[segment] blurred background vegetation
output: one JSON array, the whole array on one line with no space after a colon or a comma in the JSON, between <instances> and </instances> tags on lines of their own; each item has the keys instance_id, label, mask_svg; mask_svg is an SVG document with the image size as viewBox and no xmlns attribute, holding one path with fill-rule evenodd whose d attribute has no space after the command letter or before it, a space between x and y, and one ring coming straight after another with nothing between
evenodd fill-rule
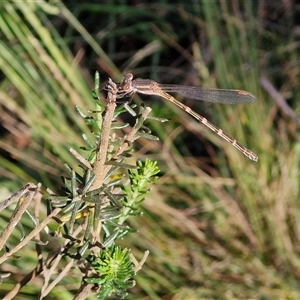
<instances>
[{"instance_id":1,"label":"blurred background vegetation","mask_svg":"<svg viewBox=\"0 0 300 300\"><path fill-rule=\"evenodd\" d=\"M1 1L0 30L0 96L1 122L0 193L1 201L29 182L39 182L57 192L61 176L65 171L62 163L77 164L67 149L72 147L78 150L83 144L81 133L89 134L88 128L75 110L75 105L87 109L94 109L91 93L95 71L99 71L102 84L110 77L118 83L125 72L130 71L137 77L153 79L162 83L173 83L207 87L244 89L256 95L257 103L233 106L192 101L178 98L206 117L259 156L258 164L249 160L234 148L173 105L154 97L141 97L144 102L153 108L153 116L170 118L168 123L149 122L150 127L161 140L153 142L140 139L134 156L141 160L148 158L158 161L161 172L159 181L153 187L143 206L144 217L135 218L130 225L140 231L123 240L123 246L129 247L137 258L141 258L146 250L151 251L147 261L136 277L137 284L130 292L128 299L300 299L300 225L299 172L300 151L299 134L299 76L300 66L299 35L300 6L292 1L164 1L149 3L143 0L129 1L25 1ZM19 253L20 257L0 266L1 271L14 274L8 279L4 279L0 287L4 294L37 263L34 248L30 245ZM71 275L65 282L54 289L47 299L71 299L79 283ZM41 283L36 279L25 287L18 299L35 299ZM0 229L4 228L10 212L1 212ZM22 220L26 229L33 226L28 220ZM19 237L17 233L9 243L15 243Z\"/></svg>"}]
</instances>

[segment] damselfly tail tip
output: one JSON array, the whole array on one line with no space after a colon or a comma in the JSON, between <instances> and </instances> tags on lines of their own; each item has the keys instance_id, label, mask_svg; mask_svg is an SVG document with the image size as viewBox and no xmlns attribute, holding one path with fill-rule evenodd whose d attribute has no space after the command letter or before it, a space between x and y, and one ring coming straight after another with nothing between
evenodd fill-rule
<instances>
[{"instance_id":1,"label":"damselfly tail tip","mask_svg":"<svg viewBox=\"0 0 300 300\"><path fill-rule=\"evenodd\" d=\"M248 151L250 152L244 153L245 155L246 156L250 159L256 162L258 162L258 156L254 153L252 151Z\"/></svg>"}]
</instances>

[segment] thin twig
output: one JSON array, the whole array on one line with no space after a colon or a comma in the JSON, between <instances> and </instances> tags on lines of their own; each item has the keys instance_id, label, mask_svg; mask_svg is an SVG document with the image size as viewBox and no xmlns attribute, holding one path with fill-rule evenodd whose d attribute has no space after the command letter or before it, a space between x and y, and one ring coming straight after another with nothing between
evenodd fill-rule
<instances>
[{"instance_id":1,"label":"thin twig","mask_svg":"<svg viewBox=\"0 0 300 300\"><path fill-rule=\"evenodd\" d=\"M95 285L93 284L89 284L85 282L83 282L80 287L80 288L77 293L73 299L74 300L81 300L85 299L90 296L96 292L95 289Z\"/></svg>"},{"instance_id":2,"label":"thin twig","mask_svg":"<svg viewBox=\"0 0 300 300\"><path fill-rule=\"evenodd\" d=\"M300 128L300 121L295 113L289 106L281 95L275 88L269 80L264 76L263 75L260 79L260 82L262 86L269 94L275 101L282 111L294 121L295 121L298 127Z\"/></svg>"},{"instance_id":3,"label":"thin twig","mask_svg":"<svg viewBox=\"0 0 300 300\"><path fill-rule=\"evenodd\" d=\"M135 125L127 136L125 141L124 142L119 148L114 155L111 160L113 160L120 156L124 151L128 149L130 144L136 139L136 135L139 129L140 129L137 122ZM146 107L140 118L144 120L146 120L148 116L152 110L150 107ZM107 174L112 167L112 165L106 165L105 168L105 172L103 173Z\"/></svg>"},{"instance_id":4,"label":"thin twig","mask_svg":"<svg viewBox=\"0 0 300 300\"><path fill-rule=\"evenodd\" d=\"M70 147L69 150L72 155L83 165L89 169L92 170L92 167L90 163L83 157L74 149Z\"/></svg>"},{"instance_id":5,"label":"thin twig","mask_svg":"<svg viewBox=\"0 0 300 300\"><path fill-rule=\"evenodd\" d=\"M37 233L44 229L46 225L50 222L52 218L58 214L62 209L63 208L56 208L56 209L52 211L52 213L47 216L43 221L26 236L21 242L10 251L5 253L1 258L0 256L0 264L4 262L7 258L11 256L18 251L23 247L31 240L34 238Z\"/></svg>"},{"instance_id":6,"label":"thin twig","mask_svg":"<svg viewBox=\"0 0 300 300\"><path fill-rule=\"evenodd\" d=\"M15 201L20 199L23 195L29 192L31 192L35 190L37 186L36 185L32 183L29 183L25 185L25 186L15 193L13 195L2 202L1 201L0 208L0 212L8 206Z\"/></svg>"},{"instance_id":7,"label":"thin twig","mask_svg":"<svg viewBox=\"0 0 300 300\"><path fill-rule=\"evenodd\" d=\"M131 252L130 257L135 267L134 270L136 274L139 270L141 270L143 265L145 262L147 258L150 253L149 250L145 251L142 259L139 263Z\"/></svg>"},{"instance_id":8,"label":"thin twig","mask_svg":"<svg viewBox=\"0 0 300 300\"><path fill-rule=\"evenodd\" d=\"M62 209L61 208L57 208L49 215L31 232L23 239L21 243L20 243L9 252L5 253L0 259L0 264L6 260L9 257L19 250L24 246L32 239L33 239L36 234L45 228L46 225L50 222L52 218L58 214ZM38 275L44 271L39 264L38 267L25 276L9 293L5 295L3 299L8 299L6 300L14 299L14 298L18 293L23 286L27 284L30 280Z\"/></svg>"},{"instance_id":9,"label":"thin twig","mask_svg":"<svg viewBox=\"0 0 300 300\"><path fill-rule=\"evenodd\" d=\"M94 169L95 179L90 189L90 190L94 190L101 187L106 174L104 168L106 162L109 142L110 131L116 105L117 86L110 78L107 87L108 88L107 103L105 113L103 120L99 141Z\"/></svg>"},{"instance_id":10,"label":"thin twig","mask_svg":"<svg viewBox=\"0 0 300 300\"><path fill-rule=\"evenodd\" d=\"M39 262L38 266L25 276L22 279L19 283L15 285L15 286L3 299L7 300L16 299L15 297L23 286L24 286L32 279L36 277L42 273L43 271L42 265Z\"/></svg>"},{"instance_id":11,"label":"thin twig","mask_svg":"<svg viewBox=\"0 0 300 300\"><path fill-rule=\"evenodd\" d=\"M75 261L74 259L71 259L68 263L62 270L58 275L47 287L44 291L43 290L41 296L40 294L40 299L42 299L52 291L53 289L62 279L70 270L73 266Z\"/></svg>"},{"instance_id":12,"label":"thin twig","mask_svg":"<svg viewBox=\"0 0 300 300\"><path fill-rule=\"evenodd\" d=\"M68 240L66 240L63 246L58 248L57 250L52 253L52 255L49 255L46 262L45 261L43 273L44 275L44 283L41 289L41 295L46 296L45 292L46 290L48 294L49 288L49 286L53 284L52 283L48 284L53 276L57 271L57 268L62 258L65 257L65 253L70 246L68 244L73 243ZM80 225L73 233L73 237L75 238L83 229L84 228ZM57 284L58 282L54 283Z\"/></svg>"},{"instance_id":13,"label":"thin twig","mask_svg":"<svg viewBox=\"0 0 300 300\"><path fill-rule=\"evenodd\" d=\"M15 227L19 222L22 216L33 198L35 194L36 188L36 186L32 184L27 184L25 187L6 200L6 202L4 206L10 202L14 201L19 197L20 204L16 206L16 207L12 216L8 224L0 236L0 250L1 250L14 229ZM25 198L21 200L20 198L20 197L25 194Z\"/></svg>"}]
</instances>

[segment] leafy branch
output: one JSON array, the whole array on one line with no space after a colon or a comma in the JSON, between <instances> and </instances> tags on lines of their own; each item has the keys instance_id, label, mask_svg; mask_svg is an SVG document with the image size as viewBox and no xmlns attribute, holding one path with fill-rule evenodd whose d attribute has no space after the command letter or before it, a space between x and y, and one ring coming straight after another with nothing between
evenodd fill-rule
<instances>
[{"instance_id":1,"label":"leafy branch","mask_svg":"<svg viewBox=\"0 0 300 300\"><path fill-rule=\"evenodd\" d=\"M127 159L134 156L134 142L141 137L152 140L156 138L144 124L151 112L151 108L141 106L138 113L134 115L135 124L126 135L121 130L130 125L117 122L118 117L125 113L134 111L135 105L125 105L117 106L118 86L110 80L106 86L108 93L106 104L102 104L99 100L99 77L96 73L95 82L95 90L93 95L97 110L85 113L81 108L77 107L78 112L85 120L91 131L92 138L83 135L86 146L81 148L84 152L85 157L72 148L70 152L78 161L79 169L65 165L66 169L69 175L62 178L61 194L56 194L48 189L49 213L50 219L54 219L58 224L51 234L63 240L63 244L50 254L47 259L41 258L35 270L30 273L30 278L43 274L44 282L40 295L40 299L44 298L74 268L79 268L82 274L81 285L75 299L83 299L89 294L98 291L98 299L103 299L114 293L122 299L127 294L126 290L135 284L133 278L141 267L148 254L147 250L141 262L137 262L130 250L116 245L118 239L135 230L126 225L125 221L130 217L140 215L139 209L149 191L149 185L156 183L159 170L156 163L149 160L139 161L134 165L127 163ZM20 288L29 281L25 280L7 295L7 299L11 299L16 295ZM68 258L68 263L54 280L53 276L57 271L57 266L62 263ZM42 253L42 244L37 252Z\"/></svg>"}]
</instances>

